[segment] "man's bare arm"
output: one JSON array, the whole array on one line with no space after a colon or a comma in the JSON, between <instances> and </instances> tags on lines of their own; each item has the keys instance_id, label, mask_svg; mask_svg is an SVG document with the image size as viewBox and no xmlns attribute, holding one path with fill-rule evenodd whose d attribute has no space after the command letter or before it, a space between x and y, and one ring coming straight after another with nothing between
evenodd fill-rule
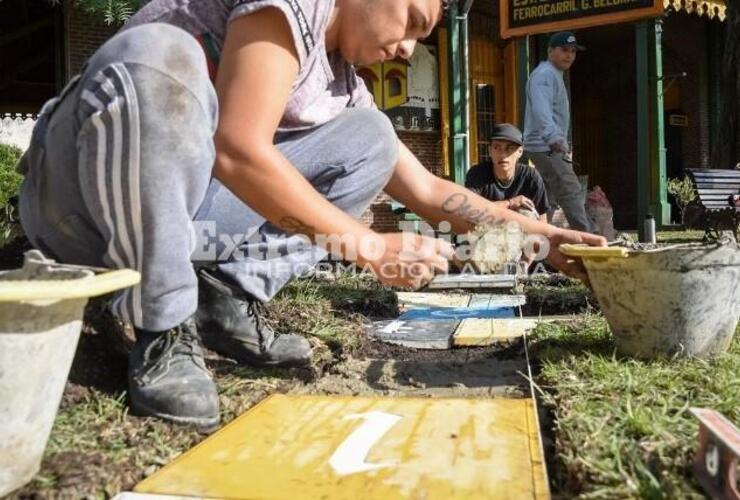
<instances>
[{"instance_id":1,"label":"man's bare arm","mask_svg":"<svg viewBox=\"0 0 740 500\"><path fill-rule=\"evenodd\" d=\"M216 156L214 175L240 199L268 220L289 232L304 234L342 258L367 266L385 283L405 287L417 288L430 280L436 270L445 270L451 249L445 242L437 242L421 235L411 238L411 245L401 233L378 234L329 202L317 191L273 144L273 138L283 114L299 65L289 27L281 12L273 8L267 8L256 13L236 19L229 24L216 83L220 112L218 128L215 136ZM378 248L378 252L365 251L366 248ZM387 147L396 148L398 143L391 143Z\"/></svg>"},{"instance_id":2,"label":"man's bare arm","mask_svg":"<svg viewBox=\"0 0 740 500\"><path fill-rule=\"evenodd\" d=\"M606 246L606 240L601 236L577 231L565 230L532 219L501 207L456 184L437 177L423 167L415 157L404 145L400 144L399 162L386 188L388 194L428 221L435 223L446 221L451 223L453 231L460 233L467 232L479 223L494 223L508 221L516 221L526 233L544 235L549 241L548 261L564 273L587 282L588 278L580 260L569 259L559 252L558 246L562 243L582 243L598 246Z\"/></svg>"},{"instance_id":3,"label":"man's bare arm","mask_svg":"<svg viewBox=\"0 0 740 500\"><path fill-rule=\"evenodd\" d=\"M236 19L229 24L216 84L220 110L219 124L215 137L216 149L215 176L238 197L268 220L290 232L305 234L310 237L319 234L353 235L357 241L372 232L356 220L333 205L317 192L313 187L273 144L273 137L283 114L288 97L299 67L291 33L283 14L278 9L268 8L254 14Z\"/></svg>"}]
</instances>

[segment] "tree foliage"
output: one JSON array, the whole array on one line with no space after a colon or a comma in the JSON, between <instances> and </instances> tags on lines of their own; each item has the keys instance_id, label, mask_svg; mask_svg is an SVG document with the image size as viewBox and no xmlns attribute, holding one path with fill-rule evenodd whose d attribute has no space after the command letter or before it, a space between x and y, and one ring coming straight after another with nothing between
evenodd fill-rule
<instances>
[{"instance_id":1,"label":"tree foliage","mask_svg":"<svg viewBox=\"0 0 740 500\"><path fill-rule=\"evenodd\" d=\"M667 192L673 196L679 208L683 209L696 199L697 196L692 182L688 175L685 175L683 179L672 179L667 182Z\"/></svg>"},{"instance_id":2,"label":"tree foliage","mask_svg":"<svg viewBox=\"0 0 740 500\"><path fill-rule=\"evenodd\" d=\"M21 150L14 146L4 144L0 144L0 207L5 206L12 197L18 194L22 178L15 170L16 165L22 154Z\"/></svg>"},{"instance_id":3,"label":"tree foliage","mask_svg":"<svg viewBox=\"0 0 740 500\"><path fill-rule=\"evenodd\" d=\"M17 147L0 143L0 247L4 246L16 236L21 233L20 227L17 220L16 205L10 201L18 194L22 180L22 177L15 170L16 165L23 152Z\"/></svg>"},{"instance_id":4,"label":"tree foliage","mask_svg":"<svg viewBox=\"0 0 740 500\"><path fill-rule=\"evenodd\" d=\"M109 25L117 25L123 23L145 4L150 0L72 0L77 7L99 19ZM59 0L51 0L58 2Z\"/></svg>"}]
</instances>

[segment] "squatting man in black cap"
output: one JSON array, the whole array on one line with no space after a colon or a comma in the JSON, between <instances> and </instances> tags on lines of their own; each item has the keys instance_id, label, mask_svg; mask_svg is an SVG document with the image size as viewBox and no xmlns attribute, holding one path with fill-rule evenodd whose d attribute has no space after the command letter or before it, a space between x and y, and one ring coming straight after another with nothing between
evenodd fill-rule
<instances>
[{"instance_id":1,"label":"squatting man in black cap","mask_svg":"<svg viewBox=\"0 0 740 500\"><path fill-rule=\"evenodd\" d=\"M524 150L535 165L545 182L548 200L552 206L559 205L563 210L570 226L581 231L594 232L593 224L585 211L585 197L578 179L572 167L571 151L568 139L570 124L570 107L568 94L564 81L564 74L574 63L577 51L586 49L577 43L575 35L570 32L557 32L550 37L548 51L548 59L540 63L530 75L526 88L527 101L526 105L524 131Z\"/></svg>"},{"instance_id":2,"label":"squatting man in black cap","mask_svg":"<svg viewBox=\"0 0 740 500\"><path fill-rule=\"evenodd\" d=\"M545 185L541 176L534 168L520 162L523 154L523 140L521 131L512 124L503 123L495 126L489 144L489 152L490 158L471 168L467 173L465 184L467 188L505 208L511 209L535 219L545 222L549 208Z\"/></svg>"},{"instance_id":3,"label":"squatting man in black cap","mask_svg":"<svg viewBox=\"0 0 740 500\"><path fill-rule=\"evenodd\" d=\"M528 165L520 162L523 154L523 140L521 131L512 124L503 123L495 126L490 139L489 148L490 158L471 168L467 174L465 184L468 189L492 201L496 205L512 210L536 220L547 222L547 214L549 207L545 185L539 173ZM521 262L522 267L521 272L526 273L526 270L533 261L534 256L523 256Z\"/></svg>"}]
</instances>

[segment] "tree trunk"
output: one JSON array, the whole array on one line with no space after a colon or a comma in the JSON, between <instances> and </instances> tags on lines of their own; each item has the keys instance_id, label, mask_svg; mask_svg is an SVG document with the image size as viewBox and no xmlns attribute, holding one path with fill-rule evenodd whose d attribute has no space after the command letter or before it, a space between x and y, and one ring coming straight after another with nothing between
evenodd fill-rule
<instances>
[{"instance_id":1,"label":"tree trunk","mask_svg":"<svg viewBox=\"0 0 740 500\"><path fill-rule=\"evenodd\" d=\"M711 168L732 168L740 162L740 6L740 0L726 0L727 14L725 29L725 40L722 58L721 80L719 125L711 163Z\"/></svg>"}]
</instances>

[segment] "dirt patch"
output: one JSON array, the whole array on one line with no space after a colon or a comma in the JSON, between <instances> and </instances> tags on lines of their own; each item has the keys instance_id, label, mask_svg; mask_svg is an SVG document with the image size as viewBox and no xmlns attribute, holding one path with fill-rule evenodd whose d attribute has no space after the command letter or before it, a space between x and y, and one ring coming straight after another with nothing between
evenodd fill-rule
<instances>
[{"instance_id":1,"label":"dirt patch","mask_svg":"<svg viewBox=\"0 0 740 500\"><path fill-rule=\"evenodd\" d=\"M101 490L111 497L121 490L129 489L139 481L142 475L141 471L133 464L117 463L101 453L83 453L70 451L56 454L45 459L42 464L42 479L53 484L55 490L65 492L61 495L56 493L39 491L28 486L16 492L14 497L18 499L85 498L94 498L98 496Z\"/></svg>"},{"instance_id":2,"label":"dirt patch","mask_svg":"<svg viewBox=\"0 0 740 500\"><path fill-rule=\"evenodd\" d=\"M304 394L371 395L429 397L525 397L528 393L528 383L523 375L527 370L521 342L498 346L444 350L419 350L367 340L355 357L349 357L330 367L324 375L313 383L296 388L292 392Z\"/></svg>"}]
</instances>

